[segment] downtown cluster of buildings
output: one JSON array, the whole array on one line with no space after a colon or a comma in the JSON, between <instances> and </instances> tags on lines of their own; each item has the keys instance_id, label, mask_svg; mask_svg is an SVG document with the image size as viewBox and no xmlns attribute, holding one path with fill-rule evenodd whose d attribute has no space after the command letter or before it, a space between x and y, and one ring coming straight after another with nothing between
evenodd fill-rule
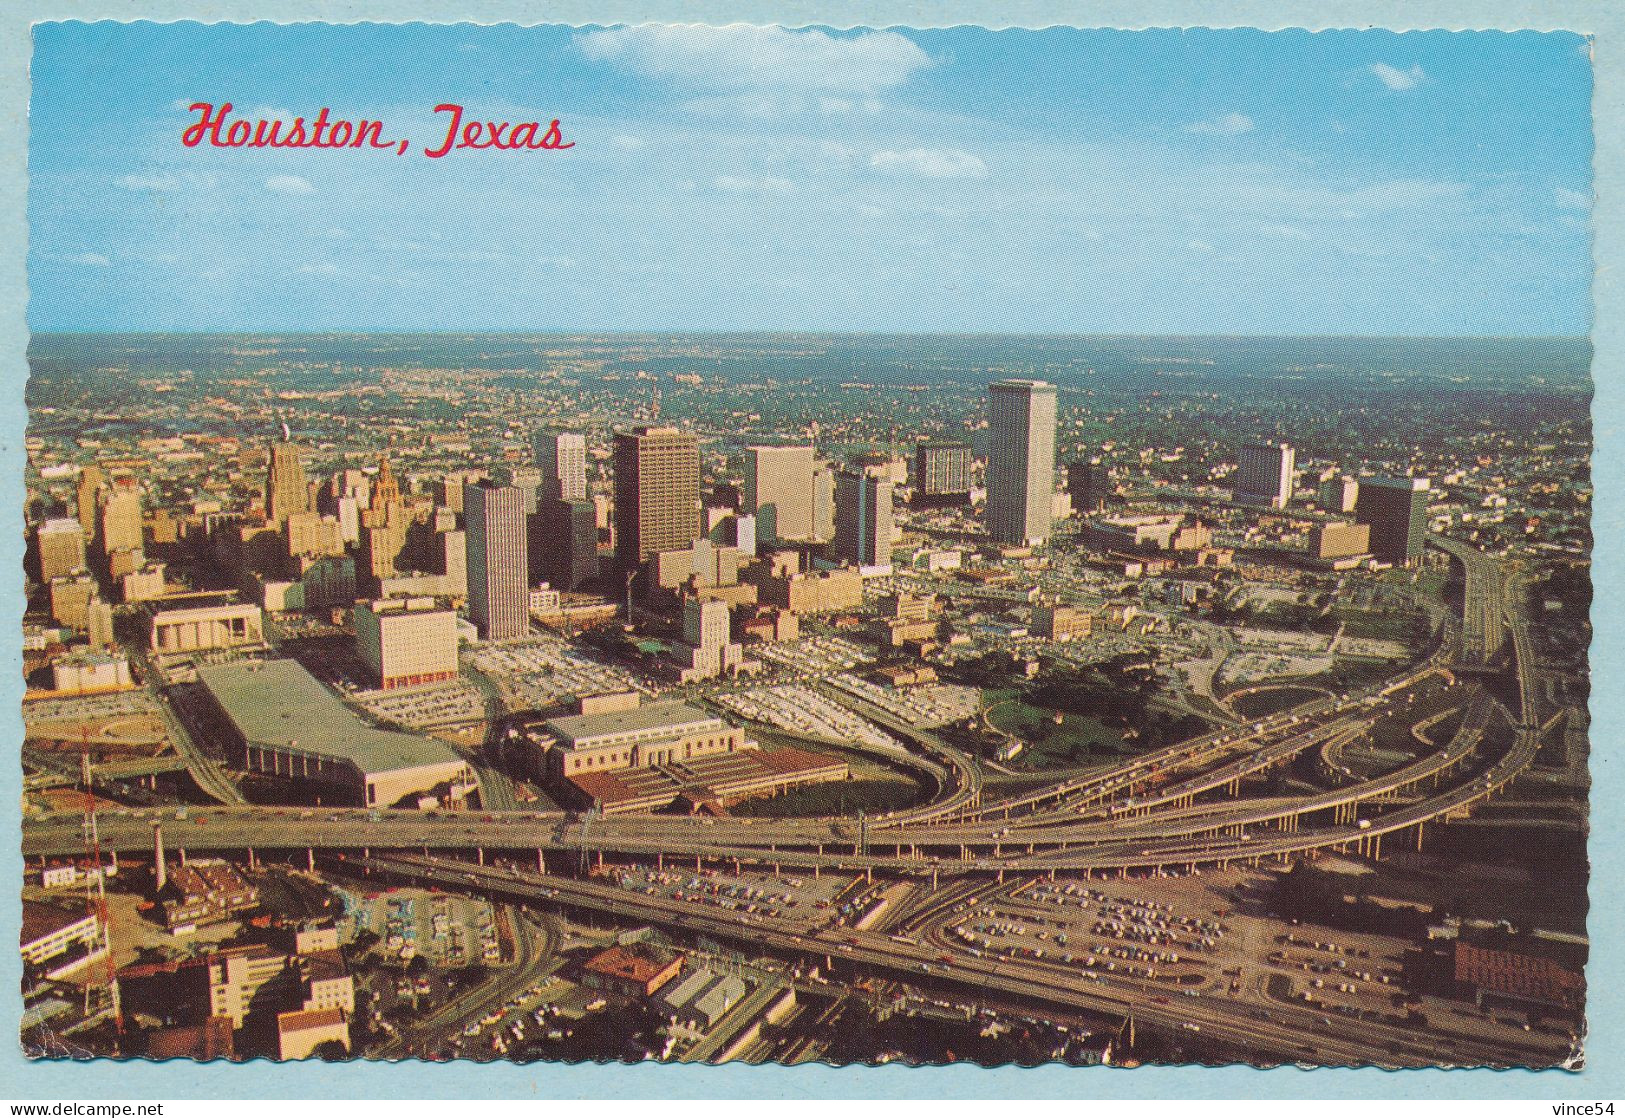
<instances>
[{"instance_id":1,"label":"downtown cluster of buildings","mask_svg":"<svg viewBox=\"0 0 1625 1118\"><path fill-rule=\"evenodd\" d=\"M651 639L638 643L654 690L756 672L748 644L796 639L803 619L865 608L865 583L891 576L905 510L919 523L940 515L959 525L979 505L982 529L969 539L995 554L994 567L959 567L969 581L998 582L998 556L1021 562L1077 512L1065 535L1128 572L1228 562L1200 513L1117 509L1112 461L1086 456L1056 467L1057 387L1037 379L1007 379L988 386L984 451L965 440L922 438L909 462L878 451L831 463L811 444L746 446L742 482L705 482L700 437L675 425L641 424L615 433L607 454L596 458L584 433L548 428L533 434L530 461L508 461L499 480L480 470L455 470L406 490L383 455L371 471L346 466L312 477L305 450L287 435L270 444L262 492L245 507L166 509L144 489L139 461L103 459L72 474L72 508L46 507L34 526L30 561L51 626L35 630L34 664L51 666L50 695L132 688L128 651L167 681L197 682L203 695L191 710L239 770L296 783L311 793L365 805L462 803L477 787L471 768L443 741L371 726L295 660L270 658L269 618L295 618L347 640L364 687L387 692L456 681L463 643L524 640L537 620L570 631L620 618ZM706 754L751 752L738 745L716 750L689 743L684 714L659 704L615 710L553 712L588 723L532 736L549 744L517 767L588 802L635 806L668 802L686 787L727 787L742 795L845 774L801 758L722 774ZM1416 561L1426 533L1427 480L1333 475L1314 491L1314 528L1303 558L1327 566ZM1230 482L1236 507L1282 511L1300 487L1293 447L1269 443L1242 447ZM883 595L875 633L881 647L925 654L939 631L932 599L899 591ZM597 751L577 746L631 718L683 748ZM1039 601L1035 618L1044 635L1058 642L1089 634L1090 616L1060 601ZM700 766L687 782L637 789L612 772L653 769L675 760ZM924 554L957 560L963 552L950 546ZM930 677L904 664L908 680Z\"/></svg>"}]
</instances>

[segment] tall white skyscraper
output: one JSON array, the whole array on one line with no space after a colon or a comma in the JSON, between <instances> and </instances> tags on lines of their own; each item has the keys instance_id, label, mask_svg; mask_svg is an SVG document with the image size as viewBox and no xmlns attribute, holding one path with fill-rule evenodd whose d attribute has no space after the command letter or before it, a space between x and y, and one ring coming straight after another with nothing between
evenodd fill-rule
<instances>
[{"instance_id":1,"label":"tall white skyscraper","mask_svg":"<svg viewBox=\"0 0 1625 1118\"><path fill-rule=\"evenodd\" d=\"M534 435L533 444L536 462L541 474L541 480L537 493L540 499L558 498L566 501L583 501L588 499L586 469L586 452L584 435L574 432L540 431Z\"/></svg>"},{"instance_id":2,"label":"tall white skyscraper","mask_svg":"<svg viewBox=\"0 0 1625 1118\"><path fill-rule=\"evenodd\" d=\"M1053 520L1055 440L1057 401L1055 385L1038 380L1006 380L990 385L988 398L989 436L986 517L987 530L995 541L1021 544L1040 543L1049 537Z\"/></svg>"},{"instance_id":3,"label":"tall white skyscraper","mask_svg":"<svg viewBox=\"0 0 1625 1118\"><path fill-rule=\"evenodd\" d=\"M483 640L507 640L525 636L529 631L528 570L527 537L522 493L516 488L483 481L464 489L465 541L469 616Z\"/></svg>"},{"instance_id":4,"label":"tall white skyscraper","mask_svg":"<svg viewBox=\"0 0 1625 1118\"><path fill-rule=\"evenodd\" d=\"M1241 503L1264 505L1278 509L1285 508L1292 496L1295 465L1295 450L1287 443L1263 443L1244 446L1240 449L1234 485L1234 498Z\"/></svg>"}]
</instances>

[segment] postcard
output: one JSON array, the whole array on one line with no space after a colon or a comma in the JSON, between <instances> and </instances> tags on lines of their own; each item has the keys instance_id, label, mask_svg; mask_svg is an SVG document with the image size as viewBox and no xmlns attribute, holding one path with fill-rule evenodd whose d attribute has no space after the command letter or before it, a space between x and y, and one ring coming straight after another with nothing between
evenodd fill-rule
<instances>
[{"instance_id":1,"label":"postcard","mask_svg":"<svg viewBox=\"0 0 1625 1118\"><path fill-rule=\"evenodd\" d=\"M19 1041L29 1059L336 1062L535 1063L1577 1069L1586 1061L1592 512L1592 42L1580 33L926 28L748 24L164 23L54 19L33 26L29 97L26 429Z\"/></svg>"}]
</instances>

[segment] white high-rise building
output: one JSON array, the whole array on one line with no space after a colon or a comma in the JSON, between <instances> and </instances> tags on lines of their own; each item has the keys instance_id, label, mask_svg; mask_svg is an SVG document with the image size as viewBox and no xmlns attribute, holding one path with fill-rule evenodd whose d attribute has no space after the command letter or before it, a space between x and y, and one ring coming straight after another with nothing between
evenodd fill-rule
<instances>
[{"instance_id":1,"label":"white high-rise building","mask_svg":"<svg viewBox=\"0 0 1625 1118\"><path fill-rule=\"evenodd\" d=\"M1234 485L1234 499L1240 503L1265 505L1278 509L1285 508L1292 496L1295 466L1295 450L1285 442L1246 445L1240 449Z\"/></svg>"},{"instance_id":2,"label":"white high-rise building","mask_svg":"<svg viewBox=\"0 0 1625 1118\"><path fill-rule=\"evenodd\" d=\"M523 637L529 632L527 538L522 494L518 489L484 481L465 488L465 546L469 617L484 640L499 641Z\"/></svg>"},{"instance_id":3,"label":"white high-rise building","mask_svg":"<svg viewBox=\"0 0 1625 1118\"><path fill-rule=\"evenodd\" d=\"M1052 528L1057 400L1055 385L1038 380L1007 380L990 385L988 400L989 438L985 524L994 541L1032 545L1046 540Z\"/></svg>"},{"instance_id":4,"label":"white high-rise building","mask_svg":"<svg viewBox=\"0 0 1625 1118\"><path fill-rule=\"evenodd\" d=\"M583 501L588 499L586 470L586 451L584 435L574 432L540 431L535 434L533 444L536 462L542 476L537 492L539 499L559 498L568 501Z\"/></svg>"}]
</instances>

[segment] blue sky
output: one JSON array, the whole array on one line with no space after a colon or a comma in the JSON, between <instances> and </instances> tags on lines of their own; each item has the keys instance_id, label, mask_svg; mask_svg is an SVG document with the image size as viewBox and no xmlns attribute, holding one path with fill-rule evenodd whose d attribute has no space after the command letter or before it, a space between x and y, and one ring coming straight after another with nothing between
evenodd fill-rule
<instances>
[{"instance_id":1,"label":"blue sky","mask_svg":"<svg viewBox=\"0 0 1625 1118\"><path fill-rule=\"evenodd\" d=\"M847 31L655 26L620 28L59 23L35 27L30 126L30 326L36 330L799 330L1318 334L1585 334L1590 322L1590 64L1584 39L1568 34L1190 31ZM232 102L238 116L375 118L412 153L185 148L192 101ZM471 119L562 121L569 152L418 154L445 133L438 103L461 102Z\"/></svg>"}]
</instances>

